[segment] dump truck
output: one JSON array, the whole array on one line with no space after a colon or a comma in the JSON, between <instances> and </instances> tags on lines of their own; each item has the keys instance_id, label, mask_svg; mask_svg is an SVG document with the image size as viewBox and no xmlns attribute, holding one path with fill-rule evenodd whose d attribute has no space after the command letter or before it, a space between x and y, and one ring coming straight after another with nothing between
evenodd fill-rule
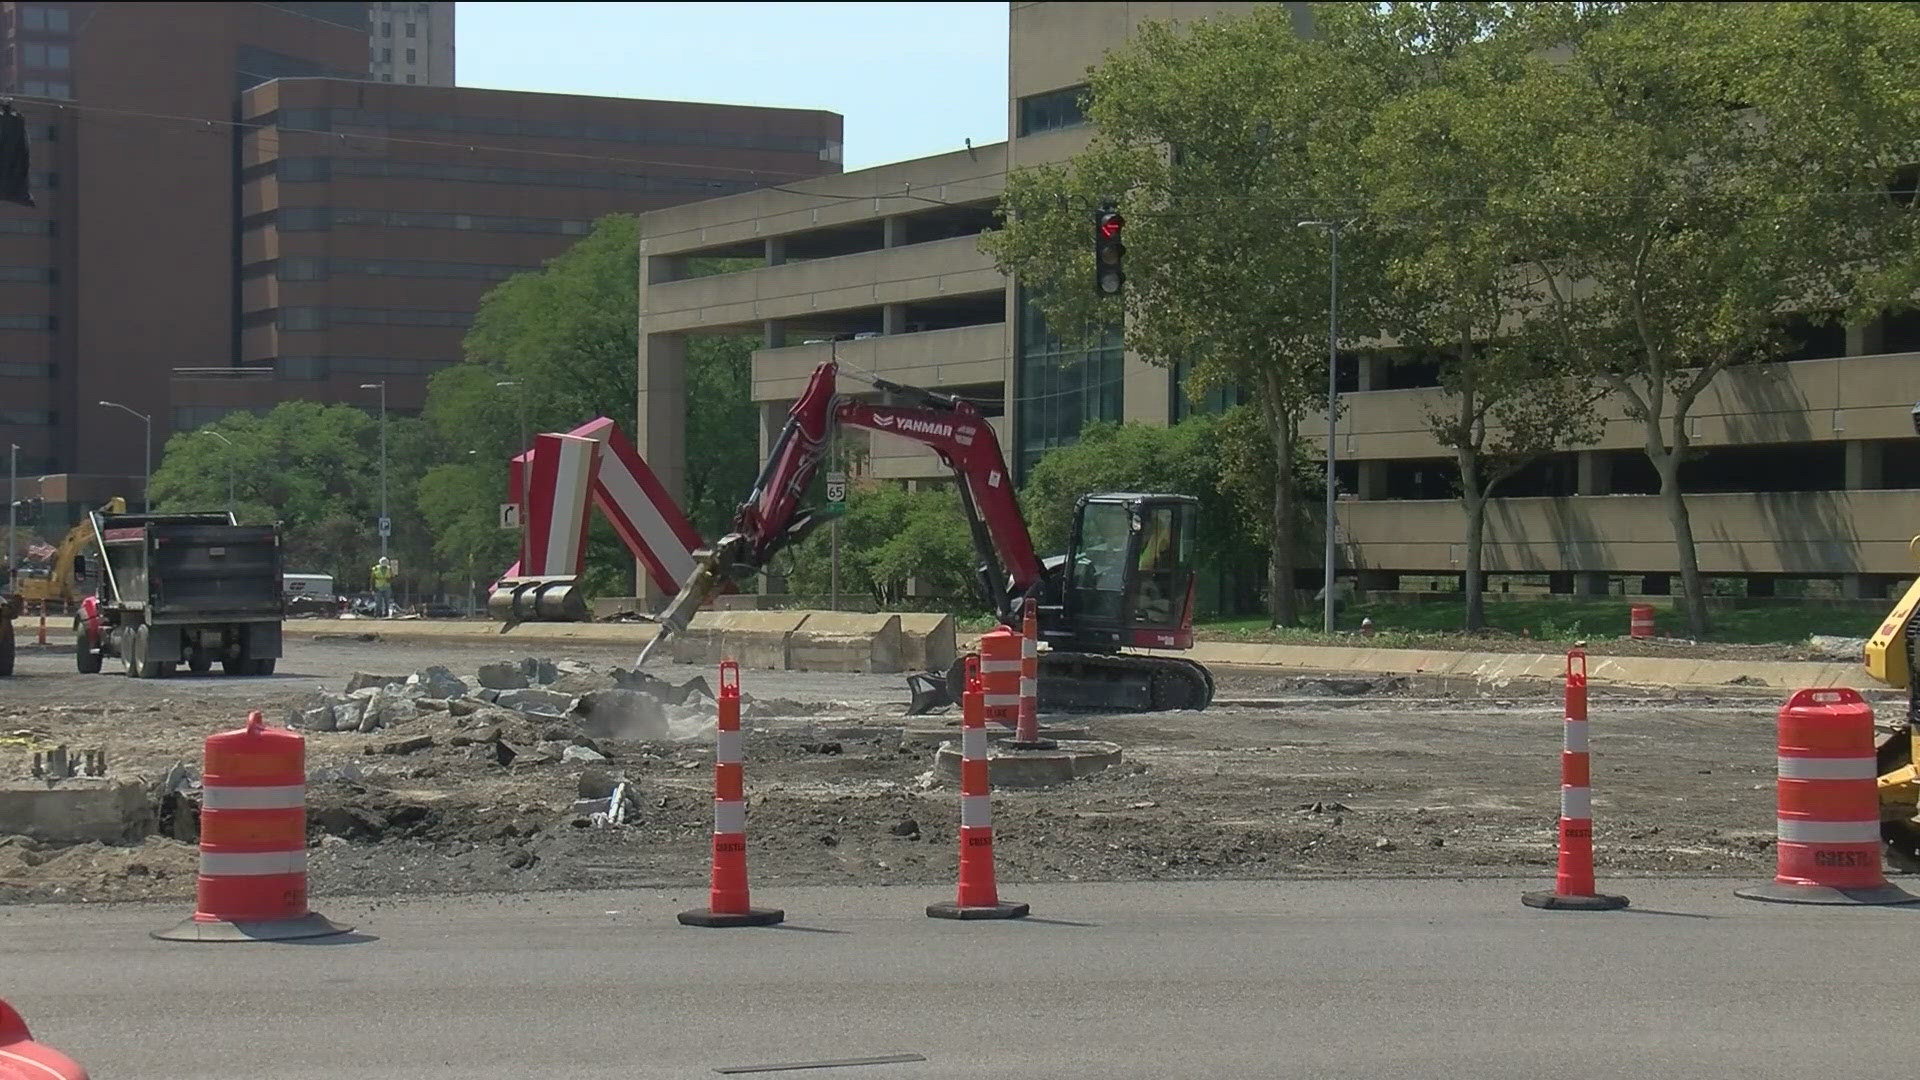
<instances>
[{"instance_id":1,"label":"dump truck","mask_svg":"<svg viewBox=\"0 0 1920 1080\"><path fill-rule=\"evenodd\" d=\"M113 514L94 510L90 515L94 540L90 555L97 568L98 592L83 598L74 621L76 666L81 673L98 673L107 657L119 657L131 678L160 678L172 675L181 663L195 674L206 674L217 661L228 675L272 675L281 650L284 603L282 591L282 538L278 525L240 525L230 513ZM76 556L75 575L88 577L88 554Z\"/></svg>"}]
</instances>

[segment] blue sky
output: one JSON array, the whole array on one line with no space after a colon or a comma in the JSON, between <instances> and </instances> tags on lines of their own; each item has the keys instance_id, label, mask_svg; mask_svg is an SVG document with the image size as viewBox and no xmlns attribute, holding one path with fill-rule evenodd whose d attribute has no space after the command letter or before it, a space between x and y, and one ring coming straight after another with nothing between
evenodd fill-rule
<instances>
[{"instance_id":1,"label":"blue sky","mask_svg":"<svg viewBox=\"0 0 1920 1080\"><path fill-rule=\"evenodd\" d=\"M1007 3L558 3L463 2L457 7L456 68L460 86L825 109L845 116L845 164L849 170L958 149L968 137L978 146L1005 139Z\"/></svg>"}]
</instances>

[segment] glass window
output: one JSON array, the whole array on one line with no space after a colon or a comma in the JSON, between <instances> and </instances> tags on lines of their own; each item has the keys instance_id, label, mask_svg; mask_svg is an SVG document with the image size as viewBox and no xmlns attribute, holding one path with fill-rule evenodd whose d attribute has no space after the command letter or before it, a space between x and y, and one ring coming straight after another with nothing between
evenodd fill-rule
<instances>
[{"instance_id":1,"label":"glass window","mask_svg":"<svg viewBox=\"0 0 1920 1080\"><path fill-rule=\"evenodd\" d=\"M392 38L392 25L390 21L381 23L381 36L384 38Z\"/></svg>"},{"instance_id":2,"label":"glass window","mask_svg":"<svg viewBox=\"0 0 1920 1080\"><path fill-rule=\"evenodd\" d=\"M37 42L26 42L21 45L21 58L23 65L31 67L46 67L47 55L47 48L45 44Z\"/></svg>"},{"instance_id":3,"label":"glass window","mask_svg":"<svg viewBox=\"0 0 1920 1080\"><path fill-rule=\"evenodd\" d=\"M416 84L416 76L412 74L408 74L405 81L409 84Z\"/></svg>"},{"instance_id":4,"label":"glass window","mask_svg":"<svg viewBox=\"0 0 1920 1080\"><path fill-rule=\"evenodd\" d=\"M65 8L55 7L48 9L46 15L47 27L49 31L63 33L69 31L69 19L68 12Z\"/></svg>"},{"instance_id":5,"label":"glass window","mask_svg":"<svg viewBox=\"0 0 1920 1080\"><path fill-rule=\"evenodd\" d=\"M1024 136L1081 125L1086 122L1084 102L1089 87L1081 85L1030 96L1020 100L1019 107L1018 134Z\"/></svg>"},{"instance_id":6,"label":"glass window","mask_svg":"<svg viewBox=\"0 0 1920 1080\"><path fill-rule=\"evenodd\" d=\"M1189 568L1192 562L1191 514L1186 507L1156 506L1143 512L1137 562L1137 582L1134 611L1135 621L1151 627L1172 627L1179 623L1188 588Z\"/></svg>"},{"instance_id":7,"label":"glass window","mask_svg":"<svg viewBox=\"0 0 1920 1080\"><path fill-rule=\"evenodd\" d=\"M382 74L382 82L392 83L394 77L390 74Z\"/></svg>"},{"instance_id":8,"label":"glass window","mask_svg":"<svg viewBox=\"0 0 1920 1080\"><path fill-rule=\"evenodd\" d=\"M326 260L317 257L303 256L290 256L279 259L275 272L280 281L314 281L324 279L327 275Z\"/></svg>"},{"instance_id":9,"label":"glass window","mask_svg":"<svg viewBox=\"0 0 1920 1080\"><path fill-rule=\"evenodd\" d=\"M393 56L392 49L390 47L381 49L381 59L383 63L391 63Z\"/></svg>"},{"instance_id":10,"label":"glass window","mask_svg":"<svg viewBox=\"0 0 1920 1080\"><path fill-rule=\"evenodd\" d=\"M280 330L290 331L322 330L328 325L327 309L306 307L282 307L278 314L277 325Z\"/></svg>"},{"instance_id":11,"label":"glass window","mask_svg":"<svg viewBox=\"0 0 1920 1080\"><path fill-rule=\"evenodd\" d=\"M405 49L405 59L407 64L415 64L417 61L416 49L412 48Z\"/></svg>"},{"instance_id":12,"label":"glass window","mask_svg":"<svg viewBox=\"0 0 1920 1080\"><path fill-rule=\"evenodd\" d=\"M413 23L407 23L405 27L406 37L414 39L417 35L417 24Z\"/></svg>"},{"instance_id":13,"label":"glass window","mask_svg":"<svg viewBox=\"0 0 1920 1080\"><path fill-rule=\"evenodd\" d=\"M1110 327L1103 333L1099 347L1085 351L1067 349L1049 329L1037 306L1023 294L1019 297L1018 350L1016 374L1016 469L1022 478L1049 448L1075 443L1088 422L1121 419L1123 400L1123 355L1119 327Z\"/></svg>"},{"instance_id":14,"label":"glass window","mask_svg":"<svg viewBox=\"0 0 1920 1080\"><path fill-rule=\"evenodd\" d=\"M20 5L19 12L21 27L27 30L47 30L47 10L43 7L32 5Z\"/></svg>"},{"instance_id":15,"label":"glass window","mask_svg":"<svg viewBox=\"0 0 1920 1080\"><path fill-rule=\"evenodd\" d=\"M1126 577L1126 555L1130 533L1130 516L1124 505L1110 503L1088 503L1083 508L1074 552L1073 583L1080 609L1095 618L1118 619L1122 611Z\"/></svg>"},{"instance_id":16,"label":"glass window","mask_svg":"<svg viewBox=\"0 0 1920 1080\"><path fill-rule=\"evenodd\" d=\"M47 66L56 69L67 69L71 62L69 45L51 44L46 47Z\"/></svg>"},{"instance_id":17,"label":"glass window","mask_svg":"<svg viewBox=\"0 0 1920 1080\"><path fill-rule=\"evenodd\" d=\"M47 96L57 99L66 100L72 97L70 84L65 81L49 81L47 85Z\"/></svg>"},{"instance_id":18,"label":"glass window","mask_svg":"<svg viewBox=\"0 0 1920 1080\"><path fill-rule=\"evenodd\" d=\"M284 182L312 182L329 180L331 172L331 158L307 158L289 157L279 159L276 170L278 178Z\"/></svg>"},{"instance_id":19,"label":"glass window","mask_svg":"<svg viewBox=\"0 0 1920 1080\"><path fill-rule=\"evenodd\" d=\"M47 83L42 80L28 80L23 82L23 91L27 96L38 97L47 97Z\"/></svg>"},{"instance_id":20,"label":"glass window","mask_svg":"<svg viewBox=\"0 0 1920 1080\"><path fill-rule=\"evenodd\" d=\"M0 377L49 379L55 377L57 369L53 363L33 362L0 361Z\"/></svg>"},{"instance_id":21,"label":"glass window","mask_svg":"<svg viewBox=\"0 0 1920 1080\"><path fill-rule=\"evenodd\" d=\"M285 380L313 381L326 379L330 373L330 364L326 357L282 357L274 361L276 377Z\"/></svg>"}]
</instances>

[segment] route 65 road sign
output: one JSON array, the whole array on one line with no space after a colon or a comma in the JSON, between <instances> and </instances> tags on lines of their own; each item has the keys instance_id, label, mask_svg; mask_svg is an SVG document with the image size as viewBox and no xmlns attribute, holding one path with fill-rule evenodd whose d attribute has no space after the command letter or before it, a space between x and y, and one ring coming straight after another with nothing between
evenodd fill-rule
<instances>
[{"instance_id":1,"label":"route 65 road sign","mask_svg":"<svg viewBox=\"0 0 1920 1080\"><path fill-rule=\"evenodd\" d=\"M843 503L846 498L846 478L844 473L836 472L829 472L826 478L826 497L829 503Z\"/></svg>"}]
</instances>

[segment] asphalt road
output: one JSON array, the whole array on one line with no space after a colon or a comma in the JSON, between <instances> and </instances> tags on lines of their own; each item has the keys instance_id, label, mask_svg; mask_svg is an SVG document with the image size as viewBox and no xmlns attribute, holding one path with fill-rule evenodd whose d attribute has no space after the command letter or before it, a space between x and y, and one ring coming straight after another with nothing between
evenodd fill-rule
<instances>
[{"instance_id":1,"label":"asphalt road","mask_svg":"<svg viewBox=\"0 0 1920 1080\"><path fill-rule=\"evenodd\" d=\"M797 1073L824 1078L1402 1077L1435 1080L1578 1078L1879 1076L1910 1070L1897 961L1920 909L1779 907L1732 898L1733 881L1614 881L1637 907L1608 914L1541 913L1518 904L1522 882L1374 881L1007 887L1002 896L1033 902L1035 919L1009 923L945 923L924 918L925 889L799 888L754 897L788 909L787 929L703 930L676 926L672 914L705 896L644 892L382 902L377 907L330 901L323 911L373 939L334 945L175 945L146 938L184 913L176 908L0 908L0 988L45 1040L76 1056L96 1077L250 1078L699 1077L727 1067L914 1054L926 1060Z\"/></svg>"}]
</instances>

